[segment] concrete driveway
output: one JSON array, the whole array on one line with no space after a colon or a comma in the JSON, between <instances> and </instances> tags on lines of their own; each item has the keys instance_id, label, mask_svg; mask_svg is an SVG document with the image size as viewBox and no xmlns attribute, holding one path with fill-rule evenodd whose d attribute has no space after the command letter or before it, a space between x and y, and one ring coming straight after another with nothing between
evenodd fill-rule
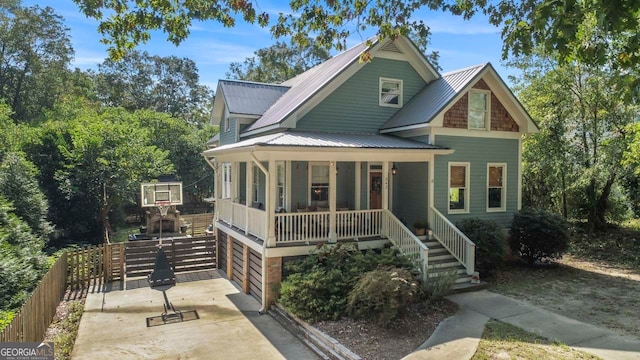
<instances>
[{"instance_id":1,"label":"concrete driveway","mask_svg":"<svg viewBox=\"0 0 640 360\"><path fill-rule=\"evenodd\" d=\"M178 284L166 292L170 300L178 310L196 310L200 318L196 320L147 327L145 318L160 315L163 310L162 292L150 289L142 283L129 282L126 290L113 290L88 294L72 356L73 359L275 359L316 359L315 355L268 315L258 315L259 305L252 297L241 293L230 281L220 277L216 271L178 275Z\"/></svg>"}]
</instances>

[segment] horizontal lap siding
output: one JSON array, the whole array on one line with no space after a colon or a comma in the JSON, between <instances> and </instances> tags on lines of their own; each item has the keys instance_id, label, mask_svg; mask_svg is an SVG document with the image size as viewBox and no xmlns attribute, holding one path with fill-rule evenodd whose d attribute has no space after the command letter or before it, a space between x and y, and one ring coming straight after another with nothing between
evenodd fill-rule
<instances>
[{"instance_id":1,"label":"horizontal lap siding","mask_svg":"<svg viewBox=\"0 0 640 360\"><path fill-rule=\"evenodd\" d=\"M219 243L218 266L219 271L224 272L226 277L227 261L227 251L228 245L227 238L227 234L221 231L218 231L219 237L218 241Z\"/></svg>"},{"instance_id":2,"label":"horizontal lap siding","mask_svg":"<svg viewBox=\"0 0 640 360\"><path fill-rule=\"evenodd\" d=\"M255 251L250 249L249 260L249 278L250 282L249 287L249 294L256 298L260 303L262 300L262 263L261 254Z\"/></svg>"},{"instance_id":3,"label":"horizontal lap siding","mask_svg":"<svg viewBox=\"0 0 640 360\"><path fill-rule=\"evenodd\" d=\"M222 121L219 134L220 134L220 145L225 145L235 143L236 141L235 135L236 131L236 119L230 117L229 122L229 131L225 131L225 123L226 122Z\"/></svg>"},{"instance_id":4,"label":"horizontal lap siding","mask_svg":"<svg viewBox=\"0 0 640 360\"><path fill-rule=\"evenodd\" d=\"M435 139L437 145L451 148L456 151L450 155L435 155L435 168L434 203L436 208L453 222L466 218L478 218L496 221L501 227L508 227L517 208L518 184L518 140L510 139L477 138L469 137L437 135ZM448 214L448 162L470 162L470 185L469 214ZM506 212L486 212L487 182L487 163L507 163L507 171Z\"/></svg>"},{"instance_id":5,"label":"horizontal lap siding","mask_svg":"<svg viewBox=\"0 0 640 360\"><path fill-rule=\"evenodd\" d=\"M398 170L397 175L393 176L393 187L394 191L393 204L393 213L400 219L411 229L416 220L427 220L428 198L428 163L424 162L399 163L399 162L395 164Z\"/></svg>"},{"instance_id":6,"label":"horizontal lap siding","mask_svg":"<svg viewBox=\"0 0 640 360\"><path fill-rule=\"evenodd\" d=\"M234 281L240 285L242 284L243 276L243 246L241 243L234 241L233 244L233 273L232 277Z\"/></svg>"},{"instance_id":7,"label":"horizontal lap siding","mask_svg":"<svg viewBox=\"0 0 640 360\"><path fill-rule=\"evenodd\" d=\"M300 130L310 130L321 131L325 130L348 132L371 133L377 133L379 128L400 108L384 107L379 106L379 77L403 80L403 101L405 105L419 91L426 85L420 76L408 62L381 58L375 58L367 64L307 114L297 122L296 128Z\"/></svg>"}]
</instances>

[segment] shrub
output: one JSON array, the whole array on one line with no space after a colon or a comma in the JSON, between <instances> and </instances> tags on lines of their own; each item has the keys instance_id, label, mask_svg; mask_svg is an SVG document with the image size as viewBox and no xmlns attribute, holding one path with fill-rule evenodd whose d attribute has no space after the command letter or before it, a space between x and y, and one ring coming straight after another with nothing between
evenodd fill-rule
<instances>
[{"instance_id":1,"label":"shrub","mask_svg":"<svg viewBox=\"0 0 640 360\"><path fill-rule=\"evenodd\" d=\"M394 320L405 313L409 304L418 301L419 286L417 282L413 280L412 274L405 269L395 268L383 270L374 270L364 274L350 293L349 298L347 311L349 315L356 319L371 319L386 327Z\"/></svg>"},{"instance_id":2,"label":"shrub","mask_svg":"<svg viewBox=\"0 0 640 360\"><path fill-rule=\"evenodd\" d=\"M513 253L520 256L527 263L532 264L537 261L548 261L560 258L568 250L569 242L569 229L566 221L560 216L541 209L524 209L515 214L511 226L509 244Z\"/></svg>"},{"instance_id":3,"label":"shrub","mask_svg":"<svg viewBox=\"0 0 640 360\"><path fill-rule=\"evenodd\" d=\"M506 243L502 231L496 222L474 218L472 219L465 219L456 223L457 227L476 244L475 265L475 269L483 276L490 276L502 265L504 257Z\"/></svg>"},{"instance_id":4,"label":"shrub","mask_svg":"<svg viewBox=\"0 0 640 360\"><path fill-rule=\"evenodd\" d=\"M457 270L436 269L432 269L429 274L429 278L423 287L423 295L427 298L425 299L432 302L440 300L449 294L458 277Z\"/></svg>"},{"instance_id":5,"label":"shrub","mask_svg":"<svg viewBox=\"0 0 640 360\"><path fill-rule=\"evenodd\" d=\"M384 249L380 251L371 250L364 252L359 251L355 245L338 245L331 247L324 245L318 248L315 252L303 259L285 264L285 272L290 275L283 281L281 285L279 302L294 314L306 320L314 321L336 319L342 316L346 311L349 294L364 273L378 269L400 268L405 269L408 273L416 267L409 259L401 255L397 249Z\"/></svg>"}]
</instances>

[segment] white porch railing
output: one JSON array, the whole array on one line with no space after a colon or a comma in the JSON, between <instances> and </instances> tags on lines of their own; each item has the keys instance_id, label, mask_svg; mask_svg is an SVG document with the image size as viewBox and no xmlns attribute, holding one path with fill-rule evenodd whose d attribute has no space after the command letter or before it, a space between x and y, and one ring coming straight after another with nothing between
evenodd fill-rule
<instances>
[{"instance_id":1,"label":"white porch railing","mask_svg":"<svg viewBox=\"0 0 640 360\"><path fill-rule=\"evenodd\" d=\"M382 215L382 235L389 239L390 242L399 249L402 254L417 262L422 274L424 280L426 276L428 268L428 247L409 230L390 210L383 210Z\"/></svg>"},{"instance_id":2,"label":"white porch railing","mask_svg":"<svg viewBox=\"0 0 640 360\"><path fill-rule=\"evenodd\" d=\"M229 224L232 224L233 216L233 203L228 199L218 199L216 202L217 212L218 210L218 216L219 220L223 221Z\"/></svg>"},{"instance_id":3,"label":"white porch railing","mask_svg":"<svg viewBox=\"0 0 640 360\"><path fill-rule=\"evenodd\" d=\"M371 210L360 210L338 211L336 214L336 228L337 239L362 238L364 237L381 236L382 215L382 210L376 209Z\"/></svg>"},{"instance_id":4,"label":"white porch railing","mask_svg":"<svg viewBox=\"0 0 640 360\"><path fill-rule=\"evenodd\" d=\"M430 225L434 236L459 262L465 266L468 275L473 275L475 263L475 253L476 245L452 223L435 208L431 206Z\"/></svg>"},{"instance_id":5,"label":"white porch railing","mask_svg":"<svg viewBox=\"0 0 640 360\"><path fill-rule=\"evenodd\" d=\"M311 241L325 240L329 240L330 220L330 212L302 212L300 213L280 213L276 214L276 244L284 244L303 243Z\"/></svg>"},{"instance_id":6,"label":"white porch railing","mask_svg":"<svg viewBox=\"0 0 640 360\"><path fill-rule=\"evenodd\" d=\"M248 232L253 235L263 240L267 238L266 229L267 215L266 211L249 207L248 210L245 205L241 205L244 211L246 208L248 211L248 217L247 221L248 225Z\"/></svg>"},{"instance_id":7,"label":"white porch railing","mask_svg":"<svg viewBox=\"0 0 640 360\"><path fill-rule=\"evenodd\" d=\"M233 225L241 229L245 229L247 222L246 206L244 204L236 203L231 203L232 207L232 211L233 217L232 219Z\"/></svg>"}]
</instances>

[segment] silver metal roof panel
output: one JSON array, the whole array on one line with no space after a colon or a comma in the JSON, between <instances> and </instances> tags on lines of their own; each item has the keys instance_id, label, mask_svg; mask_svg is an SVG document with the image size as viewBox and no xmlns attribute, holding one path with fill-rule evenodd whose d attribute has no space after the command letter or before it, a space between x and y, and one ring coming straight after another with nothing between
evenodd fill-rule
<instances>
[{"instance_id":1,"label":"silver metal roof panel","mask_svg":"<svg viewBox=\"0 0 640 360\"><path fill-rule=\"evenodd\" d=\"M262 115L284 94L291 88L287 86L243 81L229 80L221 80L220 83L225 102L230 113L254 115Z\"/></svg>"}]
</instances>

